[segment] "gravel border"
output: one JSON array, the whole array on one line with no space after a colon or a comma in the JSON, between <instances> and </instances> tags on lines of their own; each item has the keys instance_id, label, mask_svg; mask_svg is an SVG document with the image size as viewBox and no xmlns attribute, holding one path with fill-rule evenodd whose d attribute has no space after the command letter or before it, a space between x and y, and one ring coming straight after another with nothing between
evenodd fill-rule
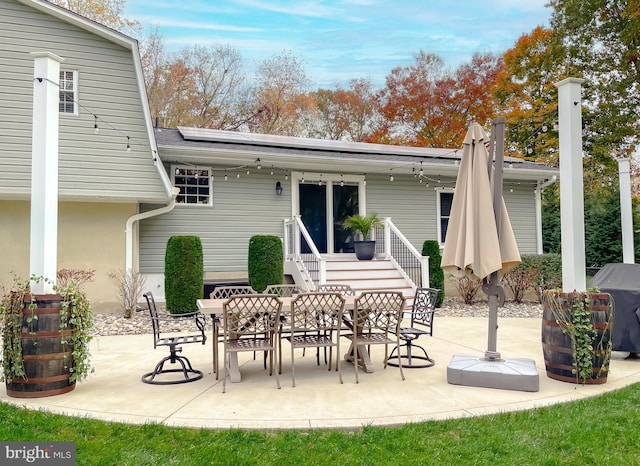
<instances>
[{"instance_id":1,"label":"gravel border","mask_svg":"<svg viewBox=\"0 0 640 466\"><path fill-rule=\"evenodd\" d=\"M134 312L132 318L124 318L122 314L94 314L94 325L91 333L95 336L122 335L151 334L152 330L148 313L146 310ZM481 300L469 305L465 304L460 298L445 298L442 306L436 310L436 316L461 317L489 317L488 300ZM542 318L542 305L537 302L526 302L520 303L506 302L504 306L498 310L498 318ZM168 317L163 327L163 332L197 331L193 318ZM211 319L207 315L207 330L211 330Z\"/></svg>"}]
</instances>

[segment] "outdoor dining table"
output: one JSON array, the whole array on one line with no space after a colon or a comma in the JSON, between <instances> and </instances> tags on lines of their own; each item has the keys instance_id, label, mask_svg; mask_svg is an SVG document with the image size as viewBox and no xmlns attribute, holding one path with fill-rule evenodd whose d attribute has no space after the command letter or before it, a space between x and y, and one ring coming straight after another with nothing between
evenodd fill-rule
<instances>
[{"instance_id":1,"label":"outdoor dining table","mask_svg":"<svg viewBox=\"0 0 640 466\"><path fill-rule=\"evenodd\" d=\"M222 298L218 299L197 299L197 305L200 311L204 314L210 314L213 321L213 337L212 341L213 345L218 345L219 329L219 325L224 312L224 304L229 298ZM241 377L237 354L231 352L228 370L231 382L241 382ZM358 345L358 359L362 366L363 370L369 373L375 372L372 364L369 353L363 345ZM294 297L279 297L283 304L281 312L283 316L288 316L291 312L291 303ZM353 311L356 298L355 296L344 296L345 302L345 311ZM352 312L346 313L343 319L346 326L351 330L353 329L352 321L350 317ZM344 359L351 362L353 361L353 342L344 356ZM214 361L214 367L216 367L216 361Z\"/></svg>"}]
</instances>

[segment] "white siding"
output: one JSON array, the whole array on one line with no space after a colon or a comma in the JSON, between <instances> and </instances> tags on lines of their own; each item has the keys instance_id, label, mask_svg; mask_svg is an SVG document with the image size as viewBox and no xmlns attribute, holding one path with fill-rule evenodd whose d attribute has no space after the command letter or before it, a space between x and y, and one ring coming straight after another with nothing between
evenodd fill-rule
<instances>
[{"instance_id":1,"label":"white siding","mask_svg":"<svg viewBox=\"0 0 640 466\"><path fill-rule=\"evenodd\" d=\"M33 59L28 53L36 51L48 51L65 58L60 68L78 71L78 100L81 107L78 115L60 114L60 139L59 154L61 199L87 197L109 199L117 202L143 199L152 202L163 202L167 195L154 165L146 126L142 100L147 97L140 94L131 50L58 19L11 0L0 0L0 82L2 89L0 100L0 197L27 197L30 190L31 138L33 79ZM94 113L103 121L99 121L100 133L94 134ZM126 152L127 136L131 137L131 152Z\"/></svg>"}]
</instances>

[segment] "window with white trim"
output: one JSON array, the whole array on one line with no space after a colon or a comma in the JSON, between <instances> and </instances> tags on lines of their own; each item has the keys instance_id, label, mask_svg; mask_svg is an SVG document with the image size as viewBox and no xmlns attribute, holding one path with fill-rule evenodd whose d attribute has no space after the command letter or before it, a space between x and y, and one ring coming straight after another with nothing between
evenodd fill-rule
<instances>
[{"instance_id":1,"label":"window with white trim","mask_svg":"<svg viewBox=\"0 0 640 466\"><path fill-rule=\"evenodd\" d=\"M212 205L212 188L211 173L210 169L197 168L186 166L172 166L172 180L174 187L181 189L176 199L176 203L180 204L199 205Z\"/></svg>"},{"instance_id":2,"label":"window with white trim","mask_svg":"<svg viewBox=\"0 0 640 466\"><path fill-rule=\"evenodd\" d=\"M59 112L61 113L78 114L77 101L77 71L73 70L60 70L59 89Z\"/></svg>"},{"instance_id":3,"label":"window with white trim","mask_svg":"<svg viewBox=\"0 0 640 466\"><path fill-rule=\"evenodd\" d=\"M438 192L438 200L437 204L438 212L437 211L438 219L438 238L442 246L444 244L448 227L450 217L454 191L442 190Z\"/></svg>"}]
</instances>

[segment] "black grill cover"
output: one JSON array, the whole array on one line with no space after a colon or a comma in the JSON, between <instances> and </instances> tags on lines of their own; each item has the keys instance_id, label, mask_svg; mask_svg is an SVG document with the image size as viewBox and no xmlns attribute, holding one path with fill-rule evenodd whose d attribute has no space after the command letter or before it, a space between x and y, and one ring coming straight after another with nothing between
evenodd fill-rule
<instances>
[{"instance_id":1,"label":"black grill cover","mask_svg":"<svg viewBox=\"0 0 640 466\"><path fill-rule=\"evenodd\" d=\"M613 351L640 352L640 264L632 264L612 263L604 266L589 282L589 286L595 286L601 291L612 294L614 302L614 321L612 335Z\"/></svg>"}]
</instances>

